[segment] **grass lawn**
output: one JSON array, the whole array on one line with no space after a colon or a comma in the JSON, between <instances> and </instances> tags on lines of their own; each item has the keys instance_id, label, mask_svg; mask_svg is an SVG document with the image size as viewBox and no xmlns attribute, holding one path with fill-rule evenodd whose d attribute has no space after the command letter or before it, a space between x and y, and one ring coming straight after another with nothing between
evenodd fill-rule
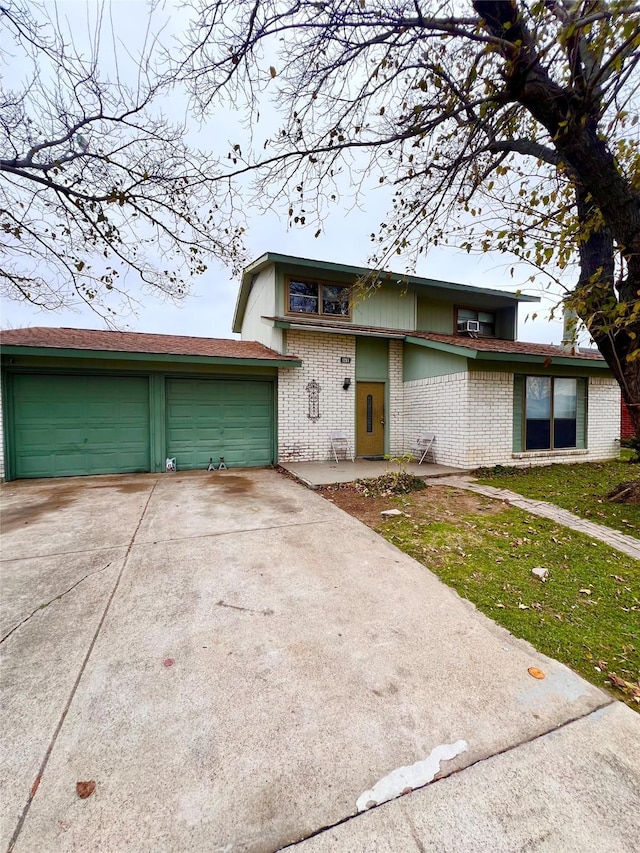
<instances>
[{"instance_id":1,"label":"grass lawn","mask_svg":"<svg viewBox=\"0 0 640 853\"><path fill-rule=\"evenodd\" d=\"M380 497L374 490L355 485L324 488L324 495L368 524L403 551L414 557L489 617L546 654L570 666L597 686L607 689L635 709L640 711L640 563L583 535L501 503L451 487L434 486L405 495ZM407 515L383 521L379 511L395 506ZM549 578L544 584L530 573L533 567L547 567Z\"/></svg>"},{"instance_id":2,"label":"grass lawn","mask_svg":"<svg viewBox=\"0 0 640 853\"><path fill-rule=\"evenodd\" d=\"M498 467L494 469L480 469L477 476L480 483L506 488L525 496L554 503L580 516L640 538L640 505L618 504L606 500L606 495L622 482L627 482L640 477L640 465L619 460L600 463L583 463L567 465L553 465L523 469Z\"/></svg>"}]
</instances>

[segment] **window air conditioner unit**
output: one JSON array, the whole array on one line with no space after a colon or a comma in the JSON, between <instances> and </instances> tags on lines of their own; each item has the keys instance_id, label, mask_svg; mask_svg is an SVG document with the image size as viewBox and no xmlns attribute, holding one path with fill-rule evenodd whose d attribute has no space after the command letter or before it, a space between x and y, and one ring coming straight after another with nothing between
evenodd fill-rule
<instances>
[{"instance_id":1,"label":"window air conditioner unit","mask_svg":"<svg viewBox=\"0 0 640 853\"><path fill-rule=\"evenodd\" d=\"M460 320L457 324L458 332L467 333L467 334L476 333L480 333L480 325L479 321L475 320Z\"/></svg>"}]
</instances>

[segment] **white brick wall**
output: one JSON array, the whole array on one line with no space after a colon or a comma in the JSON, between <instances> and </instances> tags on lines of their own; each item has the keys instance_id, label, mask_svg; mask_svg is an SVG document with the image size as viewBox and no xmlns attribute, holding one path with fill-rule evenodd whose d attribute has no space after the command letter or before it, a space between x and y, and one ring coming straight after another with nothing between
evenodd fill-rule
<instances>
[{"instance_id":1,"label":"white brick wall","mask_svg":"<svg viewBox=\"0 0 640 853\"><path fill-rule=\"evenodd\" d=\"M467 440L468 384L468 374L464 372L443 376L409 381L404 384L404 450L409 451L414 449L417 438L423 433L435 433L436 439L434 446L435 460L440 464L463 467Z\"/></svg>"},{"instance_id":2,"label":"white brick wall","mask_svg":"<svg viewBox=\"0 0 640 853\"><path fill-rule=\"evenodd\" d=\"M513 453L513 373L473 372L406 382L404 397L405 421L405 450L411 450L420 432L436 433L435 456L437 463L468 468L500 464L518 466L542 465L554 462L577 462L617 458L619 446L616 440L620 433L619 390L614 378L590 378L588 386L588 420L587 449L579 450Z\"/></svg>"},{"instance_id":3,"label":"white brick wall","mask_svg":"<svg viewBox=\"0 0 640 853\"><path fill-rule=\"evenodd\" d=\"M619 453L619 446L620 428L620 388L615 379L591 377L588 382L588 447L593 458L607 458L616 457Z\"/></svg>"},{"instance_id":4,"label":"white brick wall","mask_svg":"<svg viewBox=\"0 0 640 853\"><path fill-rule=\"evenodd\" d=\"M404 452L404 433L405 423L403 369L403 342L398 340L390 340L389 345L389 411L387 419L389 424L389 453L391 457L398 456Z\"/></svg>"},{"instance_id":5,"label":"white brick wall","mask_svg":"<svg viewBox=\"0 0 640 853\"><path fill-rule=\"evenodd\" d=\"M467 467L492 466L498 464L513 464L511 458L513 442L513 374L498 372L473 372L468 374L468 440L463 464Z\"/></svg>"},{"instance_id":6,"label":"white brick wall","mask_svg":"<svg viewBox=\"0 0 640 853\"><path fill-rule=\"evenodd\" d=\"M321 461L329 458L330 450L329 434L332 429L346 430L354 449L355 440L355 336L295 330L287 330L285 342L286 354L298 356L302 361L302 367L295 369L279 369L278 388L278 444L280 461ZM319 408L320 418L315 422L308 417L309 407L308 393L304 388L314 378L320 386ZM343 390L343 380L348 376L353 380L348 391ZM344 356L351 358L351 364L341 364L340 359Z\"/></svg>"}]
</instances>

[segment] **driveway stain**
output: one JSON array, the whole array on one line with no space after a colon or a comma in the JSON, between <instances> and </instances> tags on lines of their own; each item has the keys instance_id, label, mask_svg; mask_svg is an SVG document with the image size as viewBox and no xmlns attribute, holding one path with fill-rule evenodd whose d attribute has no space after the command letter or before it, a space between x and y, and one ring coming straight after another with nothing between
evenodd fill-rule
<instances>
[{"instance_id":1,"label":"driveway stain","mask_svg":"<svg viewBox=\"0 0 640 853\"><path fill-rule=\"evenodd\" d=\"M2 531L6 534L38 520L45 516L63 509L76 501L78 497L78 487L58 487L49 491L42 499L31 502L21 502L16 506L4 506L2 514Z\"/></svg>"}]
</instances>

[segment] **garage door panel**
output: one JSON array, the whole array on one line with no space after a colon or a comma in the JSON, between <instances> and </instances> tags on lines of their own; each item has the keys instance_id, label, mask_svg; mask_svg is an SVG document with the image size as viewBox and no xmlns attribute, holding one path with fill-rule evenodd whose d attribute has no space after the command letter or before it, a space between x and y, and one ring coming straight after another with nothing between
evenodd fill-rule
<instances>
[{"instance_id":1,"label":"garage door panel","mask_svg":"<svg viewBox=\"0 0 640 853\"><path fill-rule=\"evenodd\" d=\"M168 454L177 459L178 470L205 468L212 456L217 463L219 456L223 456L229 467L270 465L273 457L273 417L272 386L270 382L229 380L197 380L169 379L167 385L167 440Z\"/></svg>"},{"instance_id":2,"label":"garage door panel","mask_svg":"<svg viewBox=\"0 0 640 853\"><path fill-rule=\"evenodd\" d=\"M13 376L14 420L14 450L15 476L20 477L74 476L84 474L127 473L150 470L149 388L146 377L50 375L25 375Z\"/></svg>"}]
</instances>

